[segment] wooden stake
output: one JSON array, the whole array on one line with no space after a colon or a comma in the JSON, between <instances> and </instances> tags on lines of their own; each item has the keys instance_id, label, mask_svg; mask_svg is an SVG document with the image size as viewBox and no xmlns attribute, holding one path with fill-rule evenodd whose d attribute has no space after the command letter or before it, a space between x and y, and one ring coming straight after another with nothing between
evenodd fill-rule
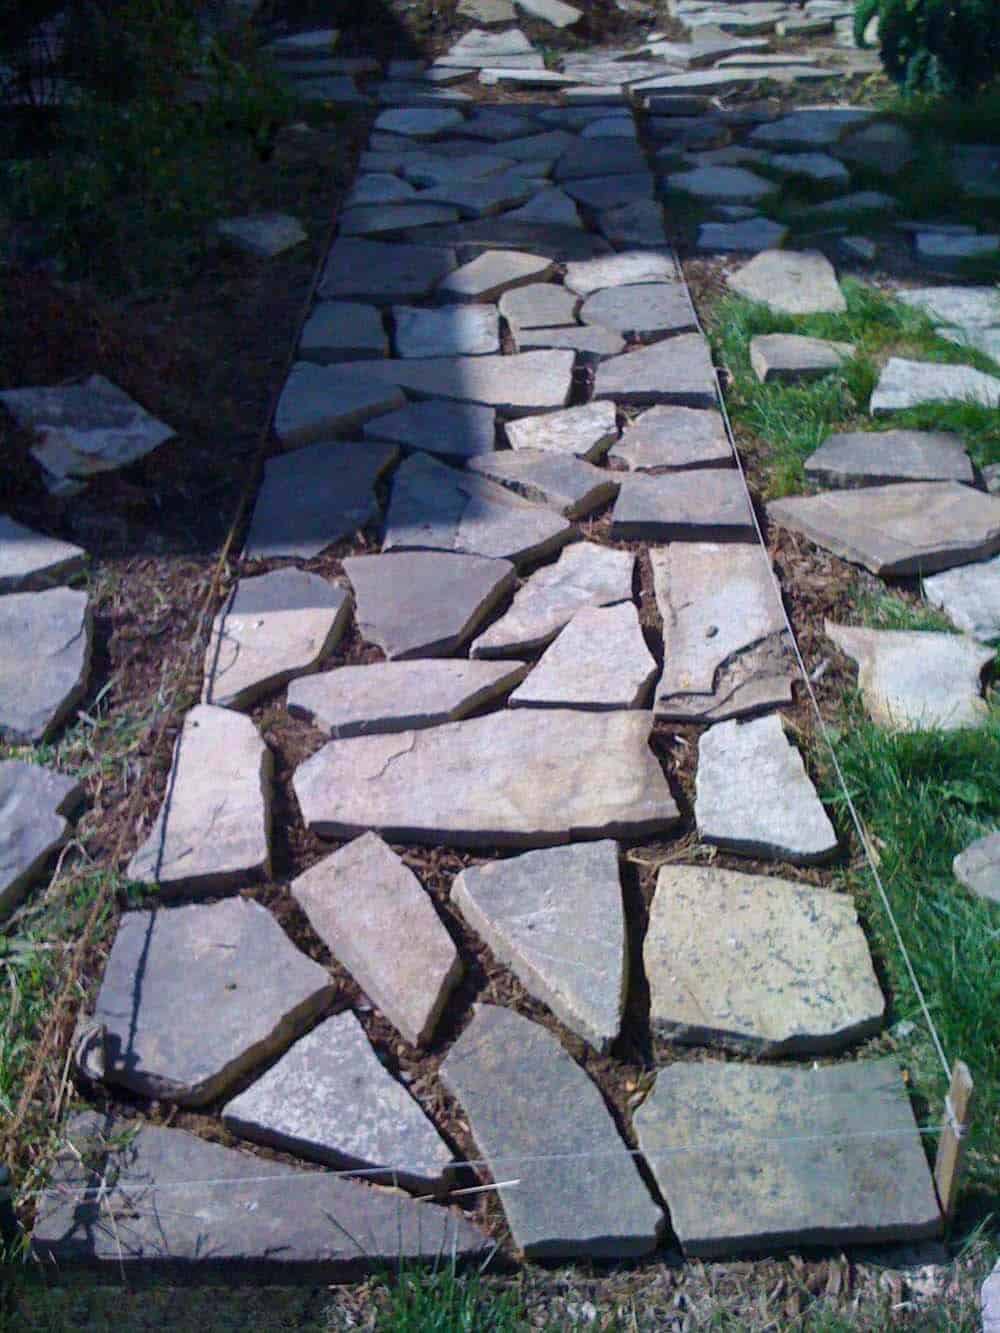
<instances>
[{"instance_id":1,"label":"wooden stake","mask_svg":"<svg viewBox=\"0 0 1000 1333\"><path fill-rule=\"evenodd\" d=\"M934 1176L940 1207L946 1226L951 1222L955 1210L960 1185L965 1144L971 1120L974 1085L969 1069L963 1061L956 1061L953 1069L943 1125L936 1158Z\"/></svg>"}]
</instances>

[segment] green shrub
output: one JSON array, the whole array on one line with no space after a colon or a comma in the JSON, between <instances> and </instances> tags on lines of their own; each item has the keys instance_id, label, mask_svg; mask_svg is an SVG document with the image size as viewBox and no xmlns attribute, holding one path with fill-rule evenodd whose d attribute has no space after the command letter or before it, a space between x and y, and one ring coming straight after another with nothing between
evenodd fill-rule
<instances>
[{"instance_id":1,"label":"green shrub","mask_svg":"<svg viewBox=\"0 0 1000 1333\"><path fill-rule=\"evenodd\" d=\"M857 0L853 25L858 45L865 46L864 32L872 18L878 16L881 61L889 77L910 92L927 92L968 97L1000 75L1000 0Z\"/></svg>"}]
</instances>

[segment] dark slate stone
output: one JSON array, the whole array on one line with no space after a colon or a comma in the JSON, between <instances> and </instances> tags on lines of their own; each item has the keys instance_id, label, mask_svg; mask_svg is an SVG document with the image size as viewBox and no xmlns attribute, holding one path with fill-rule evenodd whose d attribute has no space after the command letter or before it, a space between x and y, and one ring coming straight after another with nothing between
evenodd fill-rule
<instances>
[{"instance_id":1,"label":"dark slate stone","mask_svg":"<svg viewBox=\"0 0 1000 1333\"><path fill-rule=\"evenodd\" d=\"M355 238L341 238L336 241L330 251L317 294L322 299L348 298L388 305L428 296L441 278L458 266L454 251L446 247L387 243Z\"/></svg>"},{"instance_id":2,"label":"dark slate stone","mask_svg":"<svg viewBox=\"0 0 1000 1333\"><path fill-rule=\"evenodd\" d=\"M612 538L618 540L682 541L687 540L724 541L752 541L754 534L752 515L740 474L732 467L688 470L662 475L630 474L623 479L613 513Z\"/></svg>"},{"instance_id":3,"label":"dark slate stone","mask_svg":"<svg viewBox=\"0 0 1000 1333\"><path fill-rule=\"evenodd\" d=\"M69 829L64 816L72 812L82 799L83 788L76 779L41 766L18 760L1 760L0 765L0 915L15 907L31 883L43 870L52 852L64 843Z\"/></svg>"},{"instance_id":4,"label":"dark slate stone","mask_svg":"<svg viewBox=\"0 0 1000 1333\"><path fill-rule=\"evenodd\" d=\"M381 416L366 424L362 431L368 439L389 441L404 447L456 459L465 459L493 451L495 447L496 427L496 412L494 408L476 404L433 400L411 404L396 412Z\"/></svg>"}]
</instances>

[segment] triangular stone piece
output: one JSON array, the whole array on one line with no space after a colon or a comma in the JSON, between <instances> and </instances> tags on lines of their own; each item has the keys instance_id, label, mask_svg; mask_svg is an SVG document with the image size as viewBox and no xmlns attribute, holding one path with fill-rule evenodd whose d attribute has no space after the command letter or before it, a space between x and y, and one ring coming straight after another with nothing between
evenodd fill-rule
<instances>
[{"instance_id":1,"label":"triangular stone piece","mask_svg":"<svg viewBox=\"0 0 1000 1333\"><path fill-rule=\"evenodd\" d=\"M471 927L481 936L501 963L508 965L531 994L545 1003L562 1022L600 1051L606 1051L619 1033L627 988L627 953L617 843L605 840L531 852L466 868L455 878L450 895Z\"/></svg>"},{"instance_id":2,"label":"triangular stone piece","mask_svg":"<svg viewBox=\"0 0 1000 1333\"><path fill-rule=\"evenodd\" d=\"M511 697L511 707L548 708L577 708L595 710L643 707L658 667L646 644L635 607L630 601L607 607L586 607L579 610Z\"/></svg>"},{"instance_id":3,"label":"triangular stone piece","mask_svg":"<svg viewBox=\"0 0 1000 1333\"><path fill-rule=\"evenodd\" d=\"M0 739L15 743L32 743L46 740L70 713L85 691L91 660L93 615L87 591L59 587L35 592L12 593L0 598Z\"/></svg>"},{"instance_id":4,"label":"triangular stone piece","mask_svg":"<svg viewBox=\"0 0 1000 1333\"><path fill-rule=\"evenodd\" d=\"M923 585L924 595L932 604L941 608L957 628L984 642L989 642L1000 638L1000 556L991 560L958 567L926 579Z\"/></svg>"},{"instance_id":5,"label":"triangular stone piece","mask_svg":"<svg viewBox=\"0 0 1000 1333\"><path fill-rule=\"evenodd\" d=\"M958 880L971 892L980 897L1000 904L1000 832L994 832L976 840L955 857L953 863L953 872Z\"/></svg>"},{"instance_id":6,"label":"triangular stone piece","mask_svg":"<svg viewBox=\"0 0 1000 1333\"><path fill-rule=\"evenodd\" d=\"M635 470L678 469L730 466L733 461L732 449L727 436L722 416L717 410L699 409L663 404L644 411L626 427L618 443L613 447L609 457Z\"/></svg>"},{"instance_id":7,"label":"triangular stone piece","mask_svg":"<svg viewBox=\"0 0 1000 1333\"><path fill-rule=\"evenodd\" d=\"M0 760L0 916L13 909L21 899L32 881L41 874L51 854L64 843L69 829L66 817L82 801L83 787L76 779L36 764L15 760Z\"/></svg>"},{"instance_id":8,"label":"triangular stone piece","mask_svg":"<svg viewBox=\"0 0 1000 1333\"><path fill-rule=\"evenodd\" d=\"M949 433L899 430L879 432L855 432L831 435L805 462L804 469L807 477L823 485L841 487L866 486L916 481L952 481L970 483L974 481L973 469L960 438Z\"/></svg>"},{"instance_id":9,"label":"triangular stone piece","mask_svg":"<svg viewBox=\"0 0 1000 1333\"><path fill-rule=\"evenodd\" d=\"M77 546L29 529L5 515L0 515L0 593L35 591L63 582L82 570L87 559L87 553Z\"/></svg>"},{"instance_id":10,"label":"triangular stone piece","mask_svg":"<svg viewBox=\"0 0 1000 1333\"><path fill-rule=\"evenodd\" d=\"M516 451L525 449L566 454L594 462L604 453L617 437L617 430L614 405L610 403L590 403L557 412L507 423L505 430L510 447Z\"/></svg>"},{"instance_id":11,"label":"triangular stone piece","mask_svg":"<svg viewBox=\"0 0 1000 1333\"><path fill-rule=\"evenodd\" d=\"M495 409L474 404L429 401L411 404L397 412L381 416L366 424L363 431L366 438L390 441L404 447L462 460L479 454L492 452L495 448L496 416Z\"/></svg>"}]
</instances>

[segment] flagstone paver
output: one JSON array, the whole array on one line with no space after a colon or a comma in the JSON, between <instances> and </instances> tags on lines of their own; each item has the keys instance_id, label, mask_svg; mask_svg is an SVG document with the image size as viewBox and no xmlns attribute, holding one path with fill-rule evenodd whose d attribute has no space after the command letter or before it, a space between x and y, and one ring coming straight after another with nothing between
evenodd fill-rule
<instances>
[{"instance_id":1,"label":"flagstone paver","mask_svg":"<svg viewBox=\"0 0 1000 1333\"><path fill-rule=\"evenodd\" d=\"M499 299L499 311L514 330L575 324L579 298L564 287L551 283L534 283L505 292Z\"/></svg>"},{"instance_id":2,"label":"flagstone paver","mask_svg":"<svg viewBox=\"0 0 1000 1333\"><path fill-rule=\"evenodd\" d=\"M345 210L340 216L340 235L345 236L374 236L405 233L413 229L457 222L460 216L458 209L439 202L426 202L420 199L398 203L358 205Z\"/></svg>"},{"instance_id":3,"label":"flagstone paver","mask_svg":"<svg viewBox=\"0 0 1000 1333\"><path fill-rule=\"evenodd\" d=\"M611 449L609 458L624 463L633 470L675 469L726 466L734 463L732 451L721 414L715 410L689 408L670 405L658 405L638 415L623 431L620 439Z\"/></svg>"},{"instance_id":4,"label":"flagstone paver","mask_svg":"<svg viewBox=\"0 0 1000 1333\"><path fill-rule=\"evenodd\" d=\"M363 370L355 366L318 365L308 361L299 361L293 365L278 402L274 417L274 431L283 448L292 449L356 429L373 417L401 408L407 400L399 388L370 377L366 367L381 364L373 359Z\"/></svg>"},{"instance_id":5,"label":"flagstone paver","mask_svg":"<svg viewBox=\"0 0 1000 1333\"><path fill-rule=\"evenodd\" d=\"M685 284L678 282L667 284L647 284L610 288L593 294L584 301L579 312L583 323L603 325L629 335L645 335L687 332L697 327Z\"/></svg>"},{"instance_id":6,"label":"flagstone paver","mask_svg":"<svg viewBox=\"0 0 1000 1333\"><path fill-rule=\"evenodd\" d=\"M853 432L829 436L804 463L806 476L826 486L841 487L880 485L896 482L937 481L974 482L974 471L959 436L943 432L891 430L878 432Z\"/></svg>"},{"instance_id":7,"label":"flagstone paver","mask_svg":"<svg viewBox=\"0 0 1000 1333\"><path fill-rule=\"evenodd\" d=\"M656 1245L662 1218L627 1151L597 1089L550 1032L511 1011L491 1005L477 1005L472 1022L455 1043L441 1067L441 1077L468 1117L473 1138L489 1163L516 1247L526 1259L583 1258L621 1258L649 1253Z\"/></svg>"},{"instance_id":8,"label":"flagstone paver","mask_svg":"<svg viewBox=\"0 0 1000 1333\"><path fill-rule=\"evenodd\" d=\"M669 189L690 195L700 200L730 202L757 202L776 191L775 183L765 179L744 168L736 166L700 166L689 171L670 174L666 178L666 184Z\"/></svg>"},{"instance_id":9,"label":"flagstone paver","mask_svg":"<svg viewBox=\"0 0 1000 1333\"><path fill-rule=\"evenodd\" d=\"M643 540L663 542L693 540L734 541L752 541L754 537L753 518L742 478L734 468L681 470L664 475L630 473L623 478L612 516L612 538L622 540Z\"/></svg>"},{"instance_id":10,"label":"flagstone paver","mask_svg":"<svg viewBox=\"0 0 1000 1333\"><path fill-rule=\"evenodd\" d=\"M85 692L91 663L93 631L93 609L87 592L58 587L37 591L21 592L0 596L0 738L10 743L33 743L48 739L68 716Z\"/></svg>"},{"instance_id":11,"label":"flagstone paver","mask_svg":"<svg viewBox=\"0 0 1000 1333\"><path fill-rule=\"evenodd\" d=\"M393 309L396 352L401 357L416 357L495 354L500 351L498 314L495 306L486 306L434 309L399 307Z\"/></svg>"},{"instance_id":12,"label":"flagstone paver","mask_svg":"<svg viewBox=\"0 0 1000 1333\"><path fill-rule=\"evenodd\" d=\"M485 252L448 275L438 286L438 295L445 300L485 302L494 301L506 291L528 283L543 281L551 275L552 262L540 256L509 250Z\"/></svg>"},{"instance_id":13,"label":"flagstone paver","mask_svg":"<svg viewBox=\"0 0 1000 1333\"><path fill-rule=\"evenodd\" d=\"M583 362L596 362L621 354L626 348L625 339L618 333L609 329L592 325L583 327L560 327L549 329L541 328L518 332L515 336L518 351L527 351L540 347L558 347L570 349L578 353Z\"/></svg>"},{"instance_id":14,"label":"flagstone paver","mask_svg":"<svg viewBox=\"0 0 1000 1333\"><path fill-rule=\"evenodd\" d=\"M844 361L853 356L855 350L852 344L790 334L757 335L750 341L750 362L757 377L762 383L773 382L792 383L820 378L840 369Z\"/></svg>"},{"instance_id":15,"label":"flagstone paver","mask_svg":"<svg viewBox=\"0 0 1000 1333\"><path fill-rule=\"evenodd\" d=\"M601 364L596 374L594 394L597 399L607 398L638 405L668 402L691 407L713 407L716 403L715 377L708 345L701 333L684 333L649 346L636 349Z\"/></svg>"},{"instance_id":16,"label":"flagstone paver","mask_svg":"<svg viewBox=\"0 0 1000 1333\"><path fill-rule=\"evenodd\" d=\"M410 301L428 296L440 280L459 265L455 253L451 248L372 241L361 238L344 237L336 240L329 253L317 292L319 299L351 299L383 305Z\"/></svg>"},{"instance_id":17,"label":"flagstone paver","mask_svg":"<svg viewBox=\"0 0 1000 1333\"><path fill-rule=\"evenodd\" d=\"M635 607L630 601L607 607L586 607L577 611L528 676L514 691L510 699L511 708L573 708L600 710L643 707L647 701L651 684L657 672L657 664L646 646Z\"/></svg>"},{"instance_id":18,"label":"flagstone paver","mask_svg":"<svg viewBox=\"0 0 1000 1333\"><path fill-rule=\"evenodd\" d=\"M505 431L510 446L514 451L525 449L558 452L593 461L601 457L618 437L614 404L595 402L553 413L523 418L506 424Z\"/></svg>"},{"instance_id":19,"label":"flagstone paver","mask_svg":"<svg viewBox=\"0 0 1000 1333\"><path fill-rule=\"evenodd\" d=\"M697 248L701 251L743 251L755 253L776 248L783 245L788 233L788 228L763 217L755 217L750 219L725 222L709 222L700 225L697 240Z\"/></svg>"},{"instance_id":20,"label":"flagstone paver","mask_svg":"<svg viewBox=\"0 0 1000 1333\"><path fill-rule=\"evenodd\" d=\"M941 608L957 628L981 641L990 642L1000 638L1000 556L988 561L959 566L926 579L923 584L924 595L932 604Z\"/></svg>"},{"instance_id":21,"label":"flagstone paver","mask_svg":"<svg viewBox=\"0 0 1000 1333\"><path fill-rule=\"evenodd\" d=\"M728 285L739 295L765 304L775 311L796 315L824 312L838 313L847 310L846 301L838 284L833 267L825 256L815 251L799 252L775 250L761 253L728 278Z\"/></svg>"},{"instance_id":22,"label":"flagstone paver","mask_svg":"<svg viewBox=\"0 0 1000 1333\"><path fill-rule=\"evenodd\" d=\"M871 397L870 410L873 415L886 414L934 401L955 402L972 401L987 407L1000 408L1000 378L964 365L954 365L910 360L892 356L883 368L879 380Z\"/></svg>"},{"instance_id":23,"label":"flagstone paver","mask_svg":"<svg viewBox=\"0 0 1000 1333\"><path fill-rule=\"evenodd\" d=\"M646 157L640 146L632 140L608 139L595 143L591 139L578 138L574 140L557 162L554 173L555 180L563 184L574 179L619 177L637 173L644 173L647 168Z\"/></svg>"},{"instance_id":24,"label":"flagstone paver","mask_svg":"<svg viewBox=\"0 0 1000 1333\"><path fill-rule=\"evenodd\" d=\"M408 405L397 412L386 414L366 423L362 433L369 439L391 441L404 447L441 455L449 459L462 460L494 451L496 439L496 409L477 404L430 400Z\"/></svg>"},{"instance_id":25,"label":"flagstone paver","mask_svg":"<svg viewBox=\"0 0 1000 1333\"><path fill-rule=\"evenodd\" d=\"M547 507L568 518L578 518L586 515L606 504L616 496L620 482L616 475L576 457L545 450L522 449L501 451L468 460L467 470L487 477L529 500Z\"/></svg>"},{"instance_id":26,"label":"flagstone paver","mask_svg":"<svg viewBox=\"0 0 1000 1333\"><path fill-rule=\"evenodd\" d=\"M308 239L308 234L297 218L282 213L267 213L253 216L230 218L219 221L216 225L217 235L229 246L260 258L271 258L301 244Z\"/></svg>"},{"instance_id":27,"label":"flagstone paver","mask_svg":"<svg viewBox=\"0 0 1000 1333\"><path fill-rule=\"evenodd\" d=\"M493 407L505 415L522 415L564 407L569 399L572 382L573 354L567 350L525 352L517 356L449 356L366 362L363 374L410 391L417 397L441 398ZM406 399L396 390L400 401L368 413L369 417L401 407Z\"/></svg>"},{"instance_id":28,"label":"flagstone paver","mask_svg":"<svg viewBox=\"0 0 1000 1333\"><path fill-rule=\"evenodd\" d=\"M976 840L955 857L953 863L953 872L958 880L971 892L982 898L1000 903L1000 833L994 832Z\"/></svg>"},{"instance_id":29,"label":"flagstone paver","mask_svg":"<svg viewBox=\"0 0 1000 1333\"><path fill-rule=\"evenodd\" d=\"M597 215L597 227L608 241L620 250L654 247L666 249L669 244L664 222L662 205L658 201L640 199L604 210Z\"/></svg>"},{"instance_id":30,"label":"flagstone paver","mask_svg":"<svg viewBox=\"0 0 1000 1333\"><path fill-rule=\"evenodd\" d=\"M652 282L675 282L678 278L678 270L673 254L656 251L638 251L567 264L564 281L568 289L583 297L605 288Z\"/></svg>"},{"instance_id":31,"label":"flagstone paver","mask_svg":"<svg viewBox=\"0 0 1000 1333\"><path fill-rule=\"evenodd\" d=\"M463 115L457 110L410 107L384 111L377 118L374 124L374 130L403 135L417 139L434 139L447 131L459 128L463 123Z\"/></svg>"},{"instance_id":32,"label":"flagstone paver","mask_svg":"<svg viewBox=\"0 0 1000 1333\"><path fill-rule=\"evenodd\" d=\"M70 828L67 818L83 800L83 787L76 778L43 766L20 760L0 759L0 918L18 905L32 883L41 877L52 854L66 842Z\"/></svg>"},{"instance_id":33,"label":"flagstone paver","mask_svg":"<svg viewBox=\"0 0 1000 1333\"><path fill-rule=\"evenodd\" d=\"M355 302L320 302L313 310L303 329L298 350L299 357L303 360L328 364L344 361L365 360L388 356L389 344L380 313L376 307Z\"/></svg>"},{"instance_id":34,"label":"flagstone paver","mask_svg":"<svg viewBox=\"0 0 1000 1333\"><path fill-rule=\"evenodd\" d=\"M33 530L4 515L0 515L0 593L38 591L71 579L85 568L88 553L78 546Z\"/></svg>"}]
</instances>

